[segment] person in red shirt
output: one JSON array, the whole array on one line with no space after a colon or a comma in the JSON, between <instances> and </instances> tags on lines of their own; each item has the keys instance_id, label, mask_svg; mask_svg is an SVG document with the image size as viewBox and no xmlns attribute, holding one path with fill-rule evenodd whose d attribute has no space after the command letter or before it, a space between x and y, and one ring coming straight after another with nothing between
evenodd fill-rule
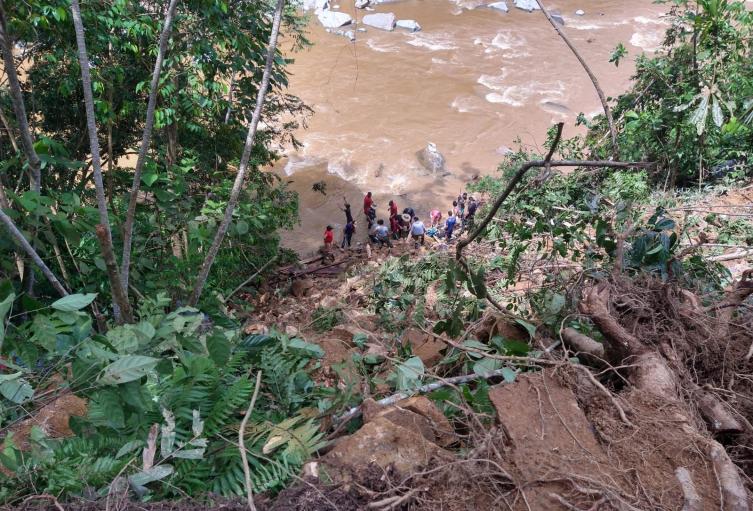
<instances>
[{"instance_id":1,"label":"person in red shirt","mask_svg":"<svg viewBox=\"0 0 753 511\"><path fill-rule=\"evenodd\" d=\"M389 216L392 217L397 215L398 213L398 207L395 201L391 200L389 202Z\"/></svg>"},{"instance_id":2,"label":"person in red shirt","mask_svg":"<svg viewBox=\"0 0 753 511\"><path fill-rule=\"evenodd\" d=\"M324 245L326 250L328 251L332 249L334 238L334 234L333 227L329 224L326 228L324 235Z\"/></svg>"},{"instance_id":3,"label":"person in red shirt","mask_svg":"<svg viewBox=\"0 0 753 511\"><path fill-rule=\"evenodd\" d=\"M392 236L394 240L399 240L400 238L401 227L398 218L398 214L390 215L390 225Z\"/></svg>"},{"instance_id":4,"label":"person in red shirt","mask_svg":"<svg viewBox=\"0 0 753 511\"><path fill-rule=\"evenodd\" d=\"M368 192L364 198L363 205L364 214L368 217L370 213L370 209L375 206L375 205L372 198L372 192Z\"/></svg>"}]
</instances>

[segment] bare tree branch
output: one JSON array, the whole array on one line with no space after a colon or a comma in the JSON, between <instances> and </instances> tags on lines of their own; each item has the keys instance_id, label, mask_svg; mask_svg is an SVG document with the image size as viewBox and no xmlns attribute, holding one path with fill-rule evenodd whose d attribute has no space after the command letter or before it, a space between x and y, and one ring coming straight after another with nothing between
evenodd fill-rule
<instances>
[{"instance_id":1,"label":"bare tree branch","mask_svg":"<svg viewBox=\"0 0 753 511\"><path fill-rule=\"evenodd\" d=\"M612 155L615 160L619 159L619 154L616 130L613 117L604 93L600 86L596 77L588 65L573 44L551 16L543 4L541 0L536 0L544 15L578 60L588 75L596 91L602 105L607 121L610 133L612 144Z\"/></svg>"},{"instance_id":2,"label":"bare tree branch","mask_svg":"<svg viewBox=\"0 0 753 511\"><path fill-rule=\"evenodd\" d=\"M132 314L126 291L122 284L114 255L113 244L102 173L100 151L97 132L90 72L90 62L87 54L83 23L81 17L79 0L72 0L71 9L78 50L78 55L81 72L87 122L87 128L90 144L92 165L100 223L97 227L97 235L105 262L113 298L113 306L117 322L133 322Z\"/></svg>"},{"instance_id":3,"label":"bare tree branch","mask_svg":"<svg viewBox=\"0 0 753 511\"><path fill-rule=\"evenodd\" d=\"M258 93L255 109L253 113L237 175L233 186L223 220L220 224L202 266L189 300L190 306L195 306L200 297L212 266L229 225L243 185L257 129L261 116L264 103L269 87L285 0L277 0L270 37L267 50L266 63Z\"/></svg>"},{"instance_id":4,"label":"bare tree branch","mask_svg":"<svg viewBox=\"0 0 753 511\"><path fill-rule=\"evenodd\" d=\"M3 223L17 243L26 253L29 257L39 268L52 285L61 296L67 296L68 293L55 275L44 262L23 234L17 227L11 218L0 207L0 222Z\"/></svg>"},{"instance_id":5,"label":"bare tree branch","mask_svg":"<svg viewBox=\"0 0 753 511\"><path fill-rule=\"evenodd\" d=\"M155 63L151 82L146 115L146 120L140 148L134 173L133 180L123 232L123 245L121 279L124 289L128 287L135 215L140 185L141 176L150 144L154 122L156 103L159 86L159 79L171 32L172 24L178 0L170 0L165 19L163 29L160 36L157 55Z\"/></svg>"}]
</instances>

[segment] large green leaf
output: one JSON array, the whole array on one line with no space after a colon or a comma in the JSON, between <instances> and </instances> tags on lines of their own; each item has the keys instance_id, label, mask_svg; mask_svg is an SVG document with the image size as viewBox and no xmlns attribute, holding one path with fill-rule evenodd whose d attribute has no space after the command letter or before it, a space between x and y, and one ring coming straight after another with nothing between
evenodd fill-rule
<instances>
[{"instance_id":1,"label":"large green leaf","mask_svg":"<svg viewBox=\"0 0 753 511\"><path fill-rule=\"evenodd\" d=\"M80 310L92 303L98 294L94 293L87 293L85 294L75 294L66 296L52 303L51 307L56 310L68 312Z\"/></svg>"},{"instance_id":2,"label":"large green leaf","mask_svg":"<svg viewBox=\"0 0 753 511\"><path fill-rule=\"evenodd\" d=\"M140 378L152 371L160 360L156 358L137 355L129 355L120 358L105 368L102 375L99 379L100 383L115 385L129 382Z\"/></svg>"},{"instance_id":3,"label":"large green leaf","mask_svg":"<svg viewBox=\"0 0 753 511\"><path fill-rule=\"evenodd\" d=\"M424 365L420 357L414 356L397 366L397 378L396 383L398 390L409 390L417 387L420 383L425 371Z\"/></svg>"},{"instance_id":4,"label":"large green leaf","mask_svg":"<svg viewBox=\"0 0 753 511\"><path fill-rule=\"evenodd\" d=\"M0 384L0 394L13 403L21 404L31 399L34 395L34 391L30 384L25 379L21 378L22 372L18 372L11 375L1 375Z\"/></svg>"},{"instance_id":5,"label":"large green leaf","mask_svg":"<svg viewBox=\"0 0 753 511\"><path fill-rule=\"evenodd\" d=\"M298 338L294 338L288 343L288 347L301 353L309 357L314 358L323 358L325 354L324 350L319 346L315 344L309 343Z\"/></svg>"}]
</instances>

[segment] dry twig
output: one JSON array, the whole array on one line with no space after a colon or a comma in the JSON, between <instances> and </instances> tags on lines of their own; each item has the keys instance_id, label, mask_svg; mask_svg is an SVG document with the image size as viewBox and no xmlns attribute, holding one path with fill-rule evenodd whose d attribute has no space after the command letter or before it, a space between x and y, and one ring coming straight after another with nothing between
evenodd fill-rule
<instances>
[{"instance_id":1,"label":"dry twig","mask_svg":"<svg viewBox=\"0 0 753 511\"><path fill-rule=\"evenodd\" d=\"M239 427L239 435L238 439L239 445L239 449L243 465L248 505L251 511L256 511L253 498L253 493L250 472L245 445L245 431L247 423L250 417L255 405L260 387L262 373L260 370L257 374L255 387L250 404Z\"/></svg>"}]
</instances>

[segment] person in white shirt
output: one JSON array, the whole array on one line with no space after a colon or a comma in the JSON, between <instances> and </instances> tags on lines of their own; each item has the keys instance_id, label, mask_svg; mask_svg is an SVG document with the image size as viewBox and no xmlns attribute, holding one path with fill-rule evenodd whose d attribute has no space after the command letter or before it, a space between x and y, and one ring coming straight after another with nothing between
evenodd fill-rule
<instances>
[{"instance_id":1,"label":"person in white shirt","mask_svg":"<svg viewBox=\"0 0 753 511\"><path fill-rule=\"evenodd\" d=\"M426 229L424 224L416 215L413 219L413 223L411 227L411 234L414 241L417 242L420 240L421 245L425 245L424 244Z\"/></svg>"},{"instance_id":2,"label":"person in white shirt","mask_svg":"<svg viewBox=\"0 0 753 511\"><path fill-rule=\"evenodd\" d=\"M379 219L376 225L373 230L373 234L371 238L374 243L378 243L380 248L386 244L388 247L392 248L392 244L390 240L390 235L389 228L385 224L384 219Z\"/></svg>"}]
</instances>

